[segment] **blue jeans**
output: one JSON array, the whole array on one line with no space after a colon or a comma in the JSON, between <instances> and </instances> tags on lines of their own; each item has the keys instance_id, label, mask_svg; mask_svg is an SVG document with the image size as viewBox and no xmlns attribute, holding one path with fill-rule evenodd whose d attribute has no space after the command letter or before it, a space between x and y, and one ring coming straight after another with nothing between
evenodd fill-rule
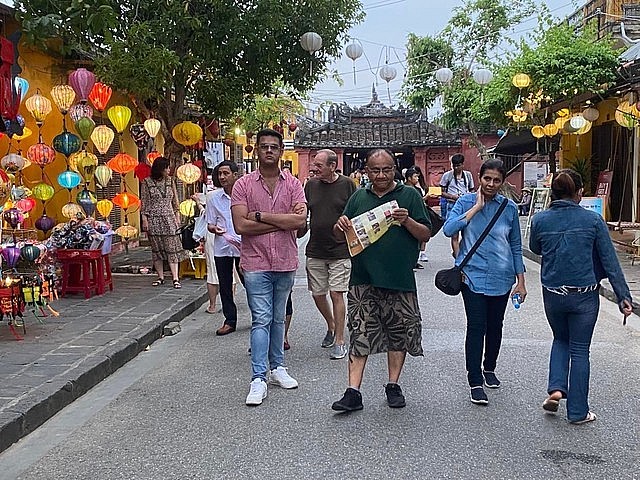
<instances>
[{"instance_id":1,"label":"blue jeans","mask_svg":"<svg viewBox=\"0 0 640 480\"><path fill-rule=\"evenodd\" d=\"M569 421L578 421L584 419L589 411L588 400L590 369L589 350L598 314L600 302L598 291L577 294L561 295L555 294L543 289L543 296L545 312L554 337L550 356L549 369L548 392L560 391L567 400L567 415Z\"/></svg>"},{"instance_id":2,"label":"blue jeans","mask_svg":"<svg viewBox=\"0 0 640 480\"><path fill-rule=\"evenodd\" d=\"M251 345L252 379L260 378L266 381L268 369L274 369L284 364L285 309L287 298L293 287L295 272L277 272L263 271L261 272L244 272L245 287L249 306L252 317L252 323L250 341Z\"/></svg>"},{"instance_id":3,"label":"blue jeans","mask_svg":"<svg viewBox=\"0 0 640 480\"><path fill-rule=\"evenodd\" d=\"M493 372L495 370L501 345L504 314L509 297L509 293L498 296L490 296L473 292L463 283L462 292L467 320L467 325L465 343L465 354L467 375L470 387L482 386L484 382L482 370Z\"/></svg>"}]
</instances>

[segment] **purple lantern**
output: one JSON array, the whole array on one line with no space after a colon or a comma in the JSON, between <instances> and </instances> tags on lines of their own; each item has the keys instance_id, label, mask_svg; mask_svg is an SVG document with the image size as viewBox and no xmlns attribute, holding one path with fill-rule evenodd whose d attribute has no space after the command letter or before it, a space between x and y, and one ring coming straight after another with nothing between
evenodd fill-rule
<instances>
[{"instance_id":1,"label":"purple lantern","mask_svg":"<svg viewBox=\"0 0 640 480\"><path fill-rule=\"evenodd\" d=\"M45 233L45 234L55 226L55 220L54 220L50 217L49 217L45 214L44 214L39 218L37 219L35 223L35 227L39 230Z\"/></svg>"},{"instance_id":2,"label":"purple lantern","mask_svg":"<svg viewBox=\"0 0 640 480\"><path fill-rule=\"evenodd\" d=\"M11 208L3 212L3 218L11 227L13 229L17 228L18 225L24 221L24 217L18 208Z\"/></svg>"},{"instance_id":3,"label":"purple lantern","mask_svg":"<svg viewBox=\"0 0 640 480\"><path fill-rule=\"evenodd\" d=\"M2 250L2 256L6 264L9 268L13 268L16 266L21 254L21 249L13 245L4 246Z\"/></svg>"},{"instance_id":4,"label":"purple lantern","mask_svg":"<svg viewBox=\"0 0 640 480\"><path fill-rule=\"evenodd\" d=\"M84 68L78 68L69 75L69 83L76 93L81 103L86 103L88 99L91 90L96 81L96 76L91 72Z\"/></svg>"}]
</instances>

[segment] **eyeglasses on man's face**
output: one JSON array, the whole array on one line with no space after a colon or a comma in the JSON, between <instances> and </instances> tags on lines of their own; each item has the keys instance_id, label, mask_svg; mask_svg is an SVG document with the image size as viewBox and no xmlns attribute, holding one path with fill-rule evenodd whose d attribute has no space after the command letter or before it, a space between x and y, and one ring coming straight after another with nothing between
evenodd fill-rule
<instances>
[{"instance_id":1,"label":"eyeglasses on man's face","mask_svg":"<svg viewBox=\"0 0 640 480\"><path fill-rule=\"evenodd\" d=\"M380 174L387 176L391 175L394 171L394 167L388 167L384 168L368 168L368 172L373 176L376 176Z\"/></svg>"},{"instance_id":2,"label":"eyeglasses on man's face","mask_svg":"<svg viewBox=\"0 0 640 480\"><path fill-rule=\"evenodd\" d=\"M260 151L266 151L264 152L272 150L275 151L279 151L280 149L280 145L274 144L260 144L259 147Z\"/></svg>"}]
</instances>

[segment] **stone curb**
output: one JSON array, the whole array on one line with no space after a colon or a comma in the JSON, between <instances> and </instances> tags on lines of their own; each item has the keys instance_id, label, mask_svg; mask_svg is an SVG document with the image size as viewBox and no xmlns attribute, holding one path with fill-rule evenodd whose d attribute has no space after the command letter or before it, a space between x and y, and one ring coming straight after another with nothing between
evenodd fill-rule
<instances>
[{"instance_id":1,"label":"stone curb","mask_svg":"<svg viewBox=\"0 0 640 480\"><path fill-rule=\"evenodd\" d=\"M64 378L55 379L23 399L13 409L0 413L0 453L17 441L35 430L50 418L135 357L148 346L162 337L164 326L172 322L178 322L200 308L208 298L206 290L198 296L192 299L181 308L157 319L156 323L137 327L109 346L103 354L86 358L66 374Z\"/></svg>"}]
</instances>

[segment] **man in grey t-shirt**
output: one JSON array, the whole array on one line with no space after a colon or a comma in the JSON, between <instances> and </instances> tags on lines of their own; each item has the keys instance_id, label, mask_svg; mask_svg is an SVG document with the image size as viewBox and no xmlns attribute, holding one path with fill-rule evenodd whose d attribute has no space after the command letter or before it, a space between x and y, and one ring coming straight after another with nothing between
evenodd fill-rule
<instances>
[{"instance_id":1,"label":"man in grey t-shirt","mask_svg":"<svg viewBox=\"0 0 640 480\"><path fill-rule=\"evenodd\" d=\"M458 198L467 193L472 192L475 188L471 172L463 170L465 157L461 154L454 154L451 158L451 163L452 169L443 174L440 183L442 190L442 199L447 201L441 202L442 216L445 220ZM456 258L459 251L459 233L451 237L452 255Z\"/></svg>"},{"instance_id":2,"label":"man in grey t-shirt","mask_svg":"<svg viewBox=\"0 0 640 480\"><path fill-rule=\"evenodd\" d=\"M333 226L342 213L347 202L356 189L352 180L335 172L337 165L337 155L331 150L326 149L319 151L311 162L310 171L314 175L304 187L310 214L310 238L306 247L308 287L312 294L315 304L327 323L327 332L321 344L325 348L331 348L330 359L340 359L345 357L347 353L344 337L345 317L346 316L344 294L348 289L351 270L351 262L346 241L337 239L333 232ZM329 293L331 304L326 299Z\"/></svg>"}]
</instances>

